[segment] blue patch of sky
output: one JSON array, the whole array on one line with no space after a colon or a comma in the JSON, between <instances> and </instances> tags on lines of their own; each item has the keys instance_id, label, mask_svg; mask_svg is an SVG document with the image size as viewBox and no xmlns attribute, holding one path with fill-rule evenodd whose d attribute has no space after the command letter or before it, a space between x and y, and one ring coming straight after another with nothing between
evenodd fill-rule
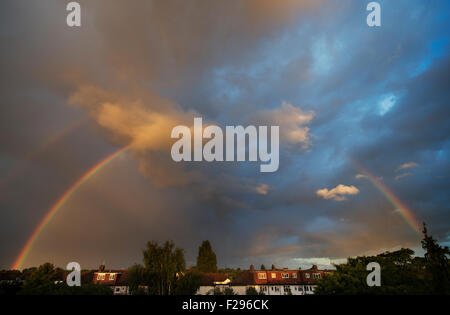
<instances>
[{"instance_id":1,"label":"blue patch of sky","mask_svg":"<svg viewBox=\"0 0 450 315\"><path fill-rule=\"evenodd\" d=\"M336 227L337 222L336 222L332 220L328 217L322 216L318 216L320 217L315 217L313 220L308 223L307 227L307 231L312 232L318 233L319 232L326 232L332 230Z\"/></svg>"},{"instance_id":2,"label":"blue patch of sky","mask_svg":"<svg viewBox=\"0 0 450 315\"><path fill-rule=\"evenodd\" d=\"M428 55L424 58L422 60L420 64L411 75L411 77L415 77L421 74L430 68L430 67L435 59L441 56L445 53L448 53L449 41L448 37L431 42L428 46Z\"/></svg>"}]
</instances>

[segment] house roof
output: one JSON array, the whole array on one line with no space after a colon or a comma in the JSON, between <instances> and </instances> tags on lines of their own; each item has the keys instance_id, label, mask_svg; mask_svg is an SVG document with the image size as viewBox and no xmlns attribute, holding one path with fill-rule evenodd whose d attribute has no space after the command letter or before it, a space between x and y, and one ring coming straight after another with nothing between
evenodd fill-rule
<instances>
[{"instance_id":1,"label":"house roof","mask_svg":"<svg viewBox=\"0 0 450 315\"><path fill-rule=\"evenodd\" d=\"M232 285L240 286L241 285L293 285L314 284L317 280L313 274L319 274L322 276L327 273L331 272L331 270L319 270L316 265L312 268L305 270L291 270L286 268L282 269L262 270L247 270L242 272L237 278L232 281Z\"/></svg>"},{"instance_id":2,"label":"house roof","mask_svg":"<svg viewBox=\"0 0 450 315\"><path fill-rule=\"evenodd\" d=\"M101 271L96 271L93 273L92 282L95 284L100 284L104 285L113 286L119 285L124 286L128 285L128 274L127 270L103 270ZM100 274L105 274L105 275L104 279L99 279L98 276ZM113 279L110 279L110 274L114 274L114 275Z\"/></svg>"},{"instance_id":3,"label":"house roof","mask_svg":"<svg viewBox=\"0 0 450 315\"><path fill-rule=\"evenodd\" d=\"M228 277L228 275L227 274L213 273L204 273L206 274L202 274L201 283L202 286L212 286L216 283L214 282L221 282L225 281Z\"/></svg>"}]
</instances>

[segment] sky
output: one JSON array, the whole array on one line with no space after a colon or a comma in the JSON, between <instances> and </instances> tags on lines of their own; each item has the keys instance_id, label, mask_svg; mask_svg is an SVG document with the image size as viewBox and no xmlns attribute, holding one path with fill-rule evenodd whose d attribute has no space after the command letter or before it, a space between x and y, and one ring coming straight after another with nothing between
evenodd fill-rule
<instances>
[{"instance_id":1,"label":"sky","mask_svg":"<svg viewBox=\"0 0 450 315\"><path fill-rule=\"evenodd\" d=\"M82 268L96 268L101 262L112 268L125 268L142 261L142 251L147 241L172 240L186 251L187 266L194 265L201 241L209 239L221 266L247 268L251 264L296 268L317 264L323 268L357 255L370 255L407 246L421 253L418 226L425 220L432 235L443 244L450 243L449 171L450 163L449 49L450 3L444 0L417 1L411 0L381 1L381 27L369 27L366 22L368 0L314 1L310 0L118 1L81 1L81 27L67 27L66 1L44 1L6 0L0 3L0 96L0 269L13 266L30 238L34 241L21 261L20 268L51 262L63 268L68 262L78 261ZM174 162L170 157L172 128L178 125L192 126L194 117L219 126L280 125L280 168L274 173L261 173L257 162ZM88 171L121 149L117 154L77 187L59 208L54 206ZM56 210L36 236L31 236L52 208Z\"/></svg>"}]
</instances>

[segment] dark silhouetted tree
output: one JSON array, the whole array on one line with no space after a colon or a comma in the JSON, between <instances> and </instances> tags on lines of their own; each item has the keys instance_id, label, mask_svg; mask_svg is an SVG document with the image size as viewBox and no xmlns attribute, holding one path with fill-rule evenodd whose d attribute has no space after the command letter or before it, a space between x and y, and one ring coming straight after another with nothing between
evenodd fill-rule
<instances>
[{"instance_id":1,"label":"dark silhouetted tree","mask_svg":"<svg viewBox=\"0 0 450 315\"><path fill-rule=\"evenodd\" d=\"M199 271L204 272L216 272L217 270L217 260L216 255L212 249L210 242L208 240L204 240L199 248L199 250L197 260L197 267Z\"/></svg>"},{"instance_id":2,"label":"dark silhouetted tree","mask_svg":"<svg viewBox=\"0 0 450 315\"><path fill-rule=\"evenodd\" d=\"M257 291L254 287L247 287L246 291L246 295L259 295Z\"/></svg>"},{"instance_id":3,"label":"dark silhouetted tree","mask_svg":"<svg viewBox=\"0 0 450 315\"><path fill-rule=\"evenodd\" d=\"M422 247L426 252L424 256L425 260L425 267L430 277L430 283L429 285L431 293L436 294L450 294L450 284L449 267L448 256L450 255L450 251L447 246L443 247L439 245L435 239L430 235L428 233L425 222L423 225L423 231L424 237L422 241Z\"/></svg>"},{"instance_id":4,"label":"dark silhouetted tree","mask_svg":"<svg viewBox=\"0 0 450 315\"><path fill-rule=\"evenodd\" d=\"M413 257L414 253L411 249L401 249L394 252L388 252L375 256L365 256L353 258L348 258L347 264L336 265L336 271L326 276L317 282L317 286L314 292L317 294L332 295L385 294L391 295L396 294L426 294L425 277L423 266L423 258ZM381 286L368 287L366 280L367 276L370 273L365 269L370 262L376 262L380 264L381 268Z\"/></svg>"},{"instance_id":5,"label":"dark silhouetted tree","mask_svg":"<svg viewBox=\"0 0 450 315\"><path fill-rule=\"evenodd\" d=\"M202 277L201 274L195 271L189 271L179 276L176 283L175 293L173 294L180 295L195 295L199 288L201 284Z\"/></svg>"}]
</instances>

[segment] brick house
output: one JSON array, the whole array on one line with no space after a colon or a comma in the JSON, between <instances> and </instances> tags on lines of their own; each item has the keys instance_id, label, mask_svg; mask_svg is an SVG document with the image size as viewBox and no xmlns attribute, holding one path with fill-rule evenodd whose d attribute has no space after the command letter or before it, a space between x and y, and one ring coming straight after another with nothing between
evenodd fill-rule
<instances>
[{"instance_id":1,"label":"brick house","mask_svg":"<svg viewBox=\"0 0 450 315\"><path fill-rule=\"evenodd\" d=\"M291 270L287 268L277 269L273 264L271 270L255 270L252 264L249 270L245 270L235 279L229 282L209 281L208 286L201 287L197 294L207 294L204 292L211 292L218 287L222 290L226 287L232 288L235 294L241 295L245 295L248 288L251 287L255 288L257 292L261 292L266 295L307 295L314 294L314 290L317 280L323 278L327 273L334 272L331 270L319 270L317 266L313 264L312 268L304 270L300 269Z\"/></svg>"},{"instance_id":2,"label":"brick house","mask_svg":"<svg viewBox=\"0 0 450 315\"><path fill-rule=\"evenodd\" d=\"M130 293L128 279L127 270L105 270L105 265L100 265L99 269L93 273L92 283L95 284L105 285L111 287L114 295L127 295Z\"/></svg>"}]
</instances>

